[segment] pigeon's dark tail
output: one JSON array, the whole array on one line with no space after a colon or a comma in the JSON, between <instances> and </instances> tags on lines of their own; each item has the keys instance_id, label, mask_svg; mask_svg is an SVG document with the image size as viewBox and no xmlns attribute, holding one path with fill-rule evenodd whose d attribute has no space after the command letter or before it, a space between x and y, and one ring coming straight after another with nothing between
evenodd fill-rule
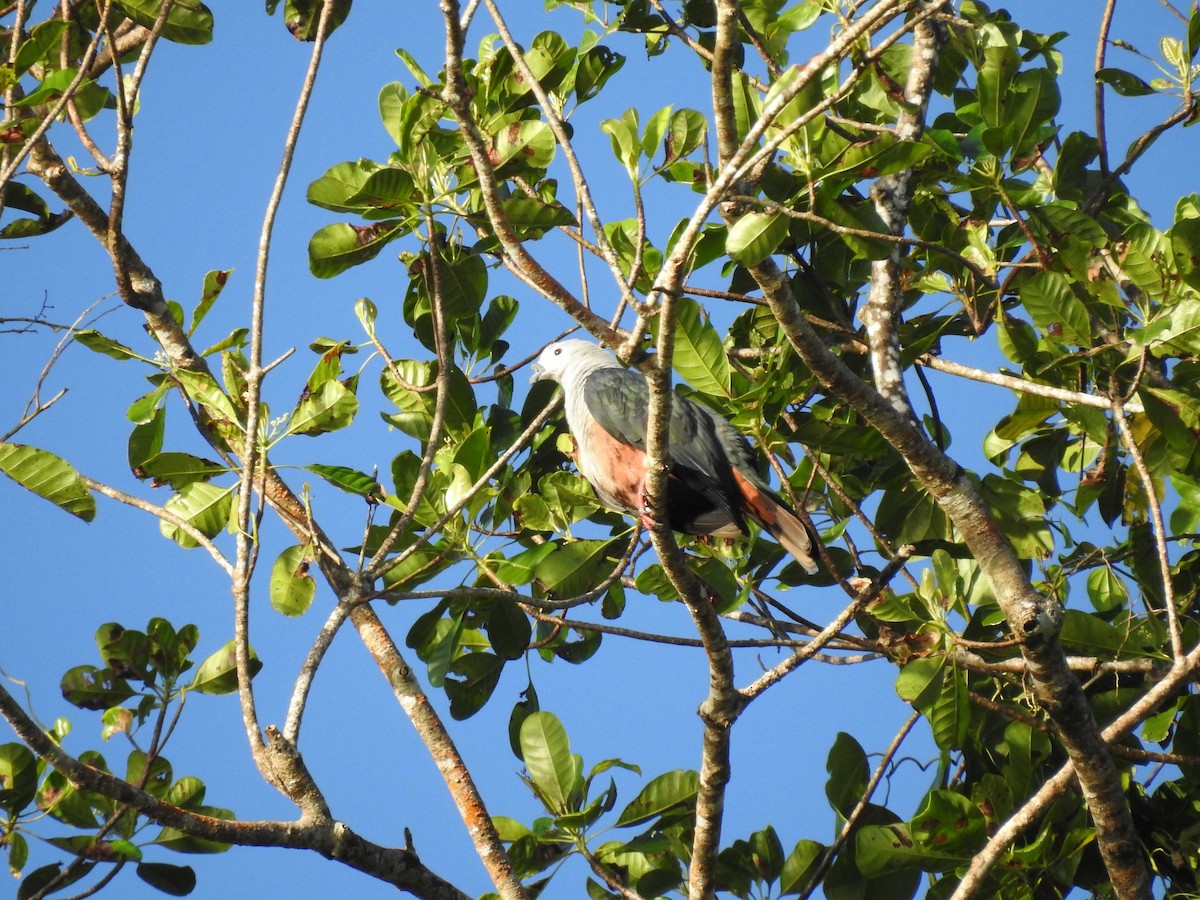
<instances>
[{"instance_id":1,"label":"pigeon's dark tail","mask_svg":"<svg viewBox=\"0 0 1200 900\"><path fill-rule=\"evenodd\" d=\"M776 539L811 575L819 570L814 557L816 552L817 540L809 525L782 500L767 489L756 484L736 468L733 471L734 481L742 498L742 511Z\"/></svg>"}]
</instances>

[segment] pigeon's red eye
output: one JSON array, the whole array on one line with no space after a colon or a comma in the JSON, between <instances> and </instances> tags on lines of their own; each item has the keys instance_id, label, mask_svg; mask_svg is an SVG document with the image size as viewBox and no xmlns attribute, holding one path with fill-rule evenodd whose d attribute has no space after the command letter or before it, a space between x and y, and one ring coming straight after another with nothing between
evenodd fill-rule
<instances>
[{"instance_id":1,"label":"pigeon's red eye","mask_svg":"<svg viewBox=\"0 0 1200 900\"><path fill-rule=\"evenodd\" d=\"M561 354L561 348L555 348L554 353L556 356Z\"/></svg>"}]
</instances>

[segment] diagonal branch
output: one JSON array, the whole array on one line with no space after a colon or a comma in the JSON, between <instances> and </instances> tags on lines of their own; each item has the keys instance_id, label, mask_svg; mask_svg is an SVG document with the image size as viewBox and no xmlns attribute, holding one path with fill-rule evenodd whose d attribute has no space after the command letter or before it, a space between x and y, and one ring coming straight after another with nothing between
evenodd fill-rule
<instances>
[{"instance_id":1,"label":"diagonal branch","mask_svg":"<svg viewBox=\"0 0 1200 900\"><path fill-rule=\"evenodd\" d=\"M1112 410L1121 440L1132 458L1150 508L1150 515L1155 544L1173 658L1180 659L1184 654L1182 630L1175 595L1167 546L1167 534L1164 521L1161 501L1156 490L1153 477L1137 443L1120 401L1114 400Z\"/></svg>"},{"instance_id":2,"label":"diagonal branch","mask_svg":"<svg viewBox=\"0 0 1200 900\"><path fill-rule=\"evenodd\" d=\"M668 438L672 394L670 374L674 340L676 291L663 292L656 357L645 373L649 387L649 398L646 445L646 481L647 509L653 520L649 533L661 565L690 612L705 649L709 672L709 691L699 710L704 727L688 893L692 900L713 896L726 790L731 774L730 751L732 726L747 702L735 688L733 657L717 612L707 592L689 567L671 531L667 514Z\"/></svg>"},{"instance_id":3,"label":"diagonal branch","mask_svg":"<svg viewBox=\"0 0 1200 900\"><path fill-rule=\"evenodd\" d=\"M561 116L557 113L553 102L529 66L524 53L513 37L496 3L492 0L484 0L495 25L523 80L537 99L543 114L561 149L574 185L579 204L583 209L595 236L597 248L613 274L615 283L621 286L625 302L634 302L628 287L634 279L627 280L622 277L618 256L605 232L582 167L574 151L570 131Z\"/></svg>"},{"instance_id":4,"label":"diagonal branch","mask_svg":"<svg viewBox=\"0 0 1200 900\"><path fill-rule=\"evenodd\" d=\"M1013 634L1019 636L1037 699L1054 721L1076 769L1096 828L1098 844L1112 880L1121 897L1142 896L1149 881L1118 772L1082 688L1070 669L1058 637L1062 613L1057 603L1036 591L977 488L964 470L917 429L916 424L860 379L826 347L802 315L785 276L771 260L750 268L793 347L824 389L838 395L868 421L903 457L907 465L955 524L991 586Z\"/></svg>"},{"instance_id":5,"label":"diagonal branch","mask_svg":"<svg viewBox=\"0 0 1200 900\"><path fill-rule=\"evenodd\" d=\"M295 802L313 798L313 791L290 792L280 767L296 752L289 740L279 737L269 742L264 741L257 713L252 683L249 619L251 582L256 566L259 544L258 529L262 515L261 505L252 513L253 491L257 470L267 467L259 445L259 427L262 383L265 373L262 363L263 326L267 268L273 227L319 67L334 0L324 0L307 70L284 144L281 162L267 206L260 236L251 311L249 366L246 375L246 402L241 479L237 510L236 565L231 587L235 603L235 643L238 690L243 721L252 755L261 775Z\"/></svg>"},{"instance_id":6,"label":"diagonal branch","mask_svg":"<svg viewBox=\"0 0 1200 900\"><path fill-rule=\"evenodd\" d=\"M900 547L878 576L874 578L866 588L862 589L847 607L805 645L792 655L763 674L739 693L748 700L753 700L816 654L841 632L880 592L903 567L914 551L912 544Z\"/></svg>"},{"instance_id":7,"label":"diagonal branch","mask_svg":"<svg viewBox=\"0 0 1200 900\"><path fill-rule=\"evenodd\" d=\"M399 703L435 761L490 877L503 900L527 900L527 894L513 868L482 798L448 731L407 663L372 608L365 603L354 607L351 617L360 637L384 675Z\"/></svg>"},{"instance_id":8,"label":"diagonal branch","mask_svg":"<svg viewBox=\"0 0 1200 900\"><path fill-rule=\"evenodd\" d=\"M1069 762L1044 783L1041 788L992 835L986 845L972 860L950 900L967 900L978 892L991 869L997 865L1017 837L1038 819L1045 810L1072 782L1078 770ZM1130 707L1102 731L1102 739L1110 743L1120 740L1164 703L1188 685L1200 667L1200 645L1196 645L1185 657L1176 659L1170 670ZM1127 896L1149 896L1148 888L1140 894L1131 892Z\"/></svg>"}]
</instances>

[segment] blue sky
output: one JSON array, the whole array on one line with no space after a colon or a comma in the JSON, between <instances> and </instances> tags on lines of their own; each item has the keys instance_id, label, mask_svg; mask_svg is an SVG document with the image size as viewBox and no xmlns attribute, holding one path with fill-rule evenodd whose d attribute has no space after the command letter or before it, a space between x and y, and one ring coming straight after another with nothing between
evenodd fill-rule
<instances>
[{"instance_id":1,"label":"blue sky","mask_svg":"<svg viewBox=\"0 0 1200 900\"><path fill-rule=\"evenodd\" d=\"M142 95L126 224L130 239L164 283L168 296L191 308L208 269L237 269L198 342L213 343L246 319L261 218L309 51L256 3L217 8L216 41L203 48L160 46ZM140 628L152 614L201 627L200 658L232 636L228 583L207 560L159 538L156 521L103 500L96 523L85 526L0 478L0 538L6 569L0 668L29 686L34 711L44 723L66 714L76 728L66 745L73 753L99 745L99 717L70 707L58 696L58 679L68 667L96 661L92 634L106 620ZM335 217L304 202L304 191L329 165L362 156L382 160L394 147L380 124L375 99L382 84L409 78L393 50L403 45L434 73L443 41L436 4L361 2L330 43L277 227L269 272L266 358L299 348L267 386L275 413L290 408L314 360L305 345L318 335L359 340L353 300L370 296L400 346L405 272L392 253L327 282L307 274L308 236ZM489 886L434 767L356 637L348 630L335 643L314 689L301 749L339 817L374 841L399 845L407 826L425 863L472 894ZM801 837L830 840L834 819L823 798L824 758L836 730L851 732L869 751L882 751L910 711L895 697L886 663L830 669L812 663L751 705L736 733L725 843L772 822L788 850ZM587 666L531 666L542 706L558 714L588 764L617 755L641 766L646 776L698 765L700 727L694 712L706 685L699 652L609 641ZM147 389L133 363L117 363L73 346L48 378L48 393L69 386L69 395L17 439L61 453L89 475L132 489L125 461L125 406ZM289 818L294 812L252 769L234 697L193 696L166 754L179 774L196 774L208 784L208 803L232 807L243 818ZM111 266L77 222L0 255L7 281L2 315L33 315L46 298L52 320L67 321L112 291ZM394 896L393 890L309 853L237 849L216 858L159 853L148 859L195 865L201 876L195 896ZM626 36L628 62L605 99L583 107L575 123L581 153L602 166L593 182L604 215L626 217L627 184L596 124L634 104L643 110L703 104L704 79L688 59L676 80L644 65L637 36ZM528 676L513 663L484 711L451 728L493 812L528 821L538 813L508 748L506 721ZM282 721L296 669L323 617L326 593L302 619L284 619L267 608L264 581L257 593L253 642L268 664L255 682L264 723ZM1016 19L1041 31L1071 30L1063 89L1065 130L1091 130L1091 63L1100 3L1018 3L1010 5ZM277 462L324 462L384 470L403 444L377 417L369 398L351 437L285 448ZM1161 228L1177 196L1192 189L1186 131L1162 138L1133 184ZM47 335L2 335L0 432L15 422L56 339ZM973 460L989 418L971 414L981 401L1006 410L1013 401L998 389L958 383L947 410L960 455ZM1182 28L1158 3L1120 6L1113 33L1156 57L1158 36ZM1110 97L1110 139L1114 155L1171 108L1165 100ZM620 624L687 635L691 624L682 606L637 599ZM354 499L322 489L319 508L344 547L357 542L364 510ZM526 39L543 28L577 28L578 16L524 1L510 4L513 28ZM570 323L550 308L520 320L508 338L525 353ZM148 349L137 314L109 298L99 328L132 346ZM841 592L806 590L783 598L817 622L833 617L843 604ZM379 610L399 642L424 606L408 604ZM545 894L548 900L581 896L578 866ZM985 365L993 351L963 343L947 354L958 361ZM129 873L110 896L161 898ZM905 816L933 772L908 779L912 798L894 797L893 808ZM127 749L118 738L101 747L114 770L122 770ZM616 775L623 805L643 783L631 774ZM1110 51L1110 64L1155 75L1124 52ZM570 285L576 261L564 253L550 263ZM652 209L652 226L667 231L680 211ZM922 764L932 758L929 740L920 737L908 749ZM739 657L739 682L752 680L759 662ZM32 865L63 857L35 846ZM496 279L490 292L517 292L513 285ZM286 545L277 528L265 538Z\"/></svg>"}]
</instances>

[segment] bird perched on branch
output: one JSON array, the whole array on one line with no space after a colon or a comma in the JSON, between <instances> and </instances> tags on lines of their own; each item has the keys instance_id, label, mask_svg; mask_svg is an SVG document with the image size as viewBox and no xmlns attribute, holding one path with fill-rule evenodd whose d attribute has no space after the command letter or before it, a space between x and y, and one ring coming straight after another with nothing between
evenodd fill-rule
<instances>
[{"instance_id":1,"label":"bird perched on branch","mask_svg":"<svg viewBox=\"0 0 1200 900\"><path fill-rule=\"evenodd\" d=\"M741 433L720 415L687 398L677 395L672 397L669 429L667 507L671 529L685 534L730 537L746 532L746 518L754 521L783 545L810 574L818 571L814 558L816 540L809 526L757 474L755 454ZM551 379L563 387L567 422L576 444L576 463L602 503L611 508L646 519L646 448L649 394L648 382L639 372L623 368L612 354L601 346L582 340L565 340L548 345L533 365L532 381Z\"/></svg>"}]
</instances>

